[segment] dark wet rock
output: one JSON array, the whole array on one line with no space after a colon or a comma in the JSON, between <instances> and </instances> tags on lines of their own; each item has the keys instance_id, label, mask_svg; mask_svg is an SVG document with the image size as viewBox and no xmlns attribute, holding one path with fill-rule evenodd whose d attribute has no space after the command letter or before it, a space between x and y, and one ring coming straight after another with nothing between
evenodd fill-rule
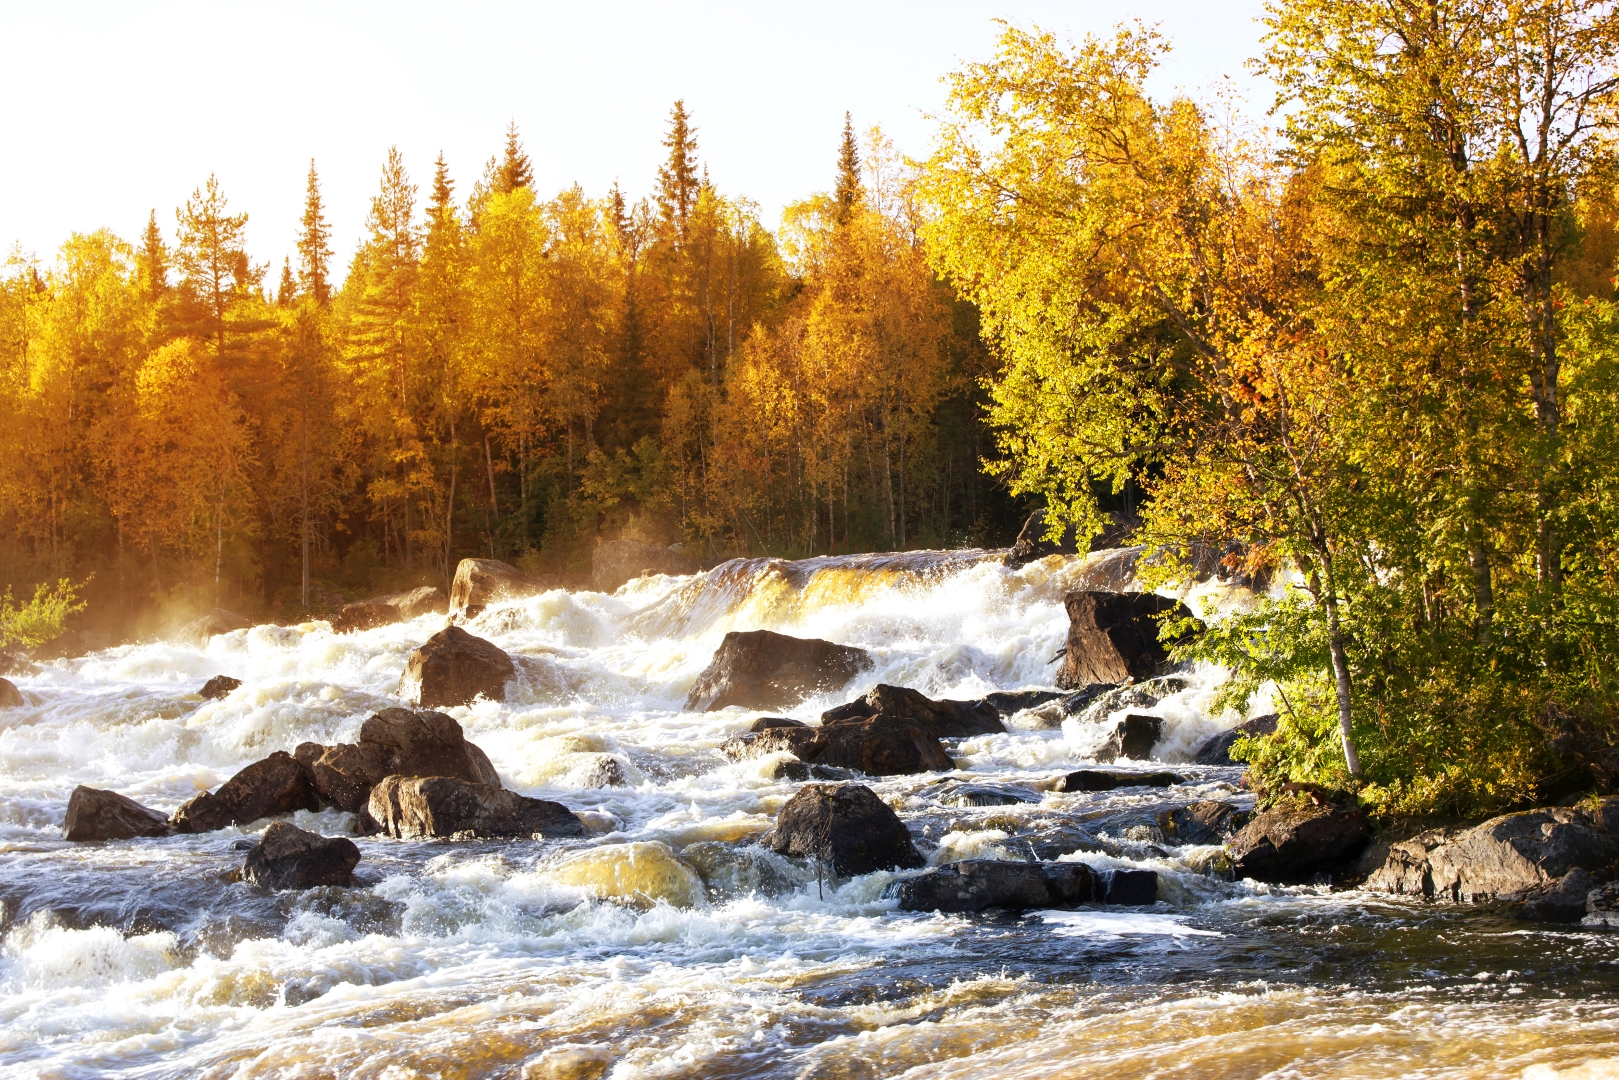
<instances>
[{"instance_id":1,"label":"dark wet rock","mask_svg":"<svg viewBox=\"0 0 1619 1080\"><path fill-rule=\"evenodd\" d=\"M1035 792L973 784L948 784L937 794L937 801L943 805L965 808L1016 805L1039 802L1040 798Z\"/></svg>"},{"instance_id":2,"label":"dark wet rock","mask_svg":"<svg viewBox=\"0 0 1619 1080\"><path fill-rule=\"evenodd\" d=\"M1162 718L1144 714L1128 714L1118 722L1109 738L1096 753L1095 759L1100 762L1109 762L1122 758L1134 760L1151 760L1153 748L1159 739L1162 731Z\"/></svg>"},{"instance_id":3,"label":"dark wet rock","mask_svg":"<svg viewBox=\"0 0 1619 1080\"><path fill-rule=\"evenodd\" d=\"M424 707L466 705L481 696L493 701L505 701L505 684L515 676L515 668L507 654L489 641L473 636L456 625L436 633L410 655L397 692L412 705Z\"/></svg>"},{"instance_id":4,"label":"dark wet rock","mask_svg":"<svg viewBox=\"0 0 1619 1080\"><path fill-rule=\"evenodd\" d=\"M789 718L779 717L763 717L758 719L750 726L749 731L756 734L769 730L781 728L795 728L809 730L809 725Z\"/></svg>"},{"instance_id":5,"label":"dark wet rock","mask_svg":"<svg viewBox=\"0 0 1619 1080\"><path fill-rule=\"evenodd\" d=\"M466 739L460 724L444 713L393 708L375 714L362 725L358 743L326 746L314 743L299 744L293 755L309 770L316 791L326 803L356 814L366 806L372 788L388 775L421 776L445 776L500 787L499 777L484 751Z\"/></svg>"},{"instance_id":6,"label":"dark wet rock","mask_svg":"<svg viewBox=\"0 0 1619 1080\"><path fill-rule=\"evenodd\" d=\"M1274 882L1307 882L1319 875L1343 871L1367 846L1370 839L1368 818L1358 807L1298 801L1259 812L1226 844L1234 869L1239 876Z\"/></svg>"},{"instance_id":7,"label":"dark wet rock","mask_svg":"<svg viewBox=\"0 0 1619 1080\"><path fill-rule=\"evenodd\" d=\"M1619 798L1609 798L1594 806L1544 808L1499 816L1467 829L1434 829L1391 845L1386 858L1365 882L1366 889L1462 902L1501 900L1545 900L1548 907L1571 902L1545 899L1546 890L1557 888L1574 870L1589 874L1595 885L1619 877Z\"/></svg>"},{"instance_id":8,"label":"dark wet rock","mask_svg":"<svg viewBox=\"0 0 1619 1080\"><path fill-rule=\"evenodd\" d=\"M824 712L821 717L822 727L864 721L877 716L905 721L918 725L938 738L956 738L1005 732L998 710L985 701L933 700L913 689L879 683L862 698Z\"/></svg>"},{"instance_id":9,"label":"dark wet rock","mask_svg":"<svg viewBox=\"0 0 1619 1080\"><path fill-rule=\"evenodd\" d=\"M447 612L448 604L444 591L434 586L423 586L415 589L380 596L347 604L331 622L334 633L351 633L413 619L423 615Z\"/></svg>"},{"instance_id":10,"label":"dark wet rock","mask_svg":"<svg viewBox=\"0 0 1619 1080\"><path fill-rule=\"evenodd\" d=\"M7 679L0 678L0 708L13 707L20 707L24 705L25 701L18 687Z\"/></svg>"},{"instance_id":11,"label":"dark wet rock","mask_svg":"<svg viewBox=\"0 0 1619 1080\"><path fill-rule=\"evenodd\" d=\"M257 846L258 841L253 839L245 838L234 840L230 845L230 850L243 852L250 851Z\"/></svg>"},{"instance_id":12,"label":"dark wet rock","mask_svg":"<svg viewBox=\"0 0 1619 1080\"><path fill-rule=\"evenodd\" d=\"M1198 845L1220 843L1243 827L1250 817L1250 813L1229 802L1206 800L1162 812L1158 818L1158 825L1167 843Z\"/></svg>"},{"instance_id":13,"label":"dark wet rock","mask_svg":"<svg viewBox=\"0 0 1619 1080\"><path fill-rule=\"evenodd\" d=\"M1121 869L1113 869L1107 876L1103 901L1111 905L1140 906L1155 903L1157 898L1157 876L1154 871L1142 869Z\"/></svg>"},{"instance_id":14,"label":"dark wet rock","mask_svg":"<svg viewBox=\"0 0 1619 1080\"><path fill-rule=\"evenodd\" d=\"M1585 911L1580 923L1588 928L1619 929L1619 882L1606 884L1591 890L1586 894Z\"/></svg>"},{"instance_id":15,"label":"dark wet rock","mask_svg":"<svg viewBox=\"0 0 1619 1080\"><path fill-rule=\"evenodd\" d=\"M1098 898L1098 884L1096 872L1087 864L1075 862L1044 862L1042 866L1053 904L1060 907L1088 903Z\"/></svg>"},{"instance_id":16,"label":"dark wet rock","mask_svg":"<svg viewBox=\"0 0 1619 1080\"><path fill-rule=\"evenodd\" d=\"M206 646L208 642L213 636L249 628L254 624L250 619L224 609L217 608L182 626L174 635L178 641L201 648Z\"/></svg>"},{"instance_id":17,"label":"dark wet rock","mask_svg":"<svg viewBox=\"0 0 1619 1080\"><path fill-rule=\"evenodd\" d=\"M771 779L804 782L812 780L825 781L845 781L857 778L859 774L853 770L819 764L809 764L795 760L785 760L778 763L772 773Z\"/></svg>"},{"instance_id":18,"label":"dark wet rock","mask_svg":"<svg viewBox=\"0 0 1619 1080\"><path fill-rule=\"evenodd\" d=\"M1145 679L1162 674L1169 661L1167 647L1159 640L1160 616L1174 618L1191 612L1178 602L1149 593L1118 593L1075 590L1063 598L1071 622L1056 686L1068 689Z\"/></svg>"},{"instance_id":19,"label":"dark wet rock","mask_svg":"<svg viewBox=\"0 0 1619 1080\"><path fill-rule=\"evenodd\" d=\"M1025 710L1034 709L1065 697L1061 691L1028 690L1024 691L996 692L986 695L982 700L1003 717L1010 716Z\"/></svg>"},{"instance_id":20,"label":"dark wet rock","mask_svg":"<svg viewBox=\"0 0 1619 1080\"><path fill-rule=\"evenodd\" d=\"M688 711L711 711L731 706L759 709L772 709L795 705L811 695L839 688L872 663L865 650L818 639L803 639L761 630L727 633L708 666L697 679L684 705Z\"/></svg>"},{"instance_id":21,"label":"dark wet rock","mask_svg":"<svg viewBox=\"0 0 1619 1080\"><path fill-rule=\"evenodd\" d=\"M1238 764L1230 758L1229 751L1239 738L1245 735L1260 736L1275 734L1279 718L1278 714L1266 714L1243 722L1232 728L1214 735L1200 743L1194 753L1194 762L1199 765L1226 766Z\"/></svg>"},{"instance_id":22,"label":"dark wet rock","mask_svg":"<svg viewBox=\"0 0 1619 1080\"><path fill-rule=\"evenodd\" d=\"M1060 540L1053 542L1044 538L1047 528L1044 510L1037 510L1027 519L1014 544L1003 558L1003 564L1012 569L1017 569L1037 560L1053 555L1077 555L1076 539L1072 526L1066 526Z\"/></svg>"},{"instance_id":23,"label":"dark wet rock","mask_svg":"<svg viewBox=\"0 0 1619 1080\"><path fill-rule=\"evenodd\" d=\"M116 792L79 785L71 793L64 823L64 838L71 841L95 841L167 835L173 831L162 814Z\"/></svg>"},{"instance_id":24,"label":"dark wet rock","mask_svg":"<svg viewBox=\"0 0 1619 1080\"><path fill-rule=\"evenodd\" d=\"M178 831L192 833L212 831L231 825L243 825L274 815L291 813L297 810L320 810L322 803L307 769L289 753L279 751L239 771L213 793L203 792L177 809L169 821Z\"/></svg>"},{"instance_id":25,"label":"dark wet rock","mask_svg":"<svg viewBox=\"0 0 1619 1080\"><path fill-rule=\"evenodd\" d=\"M970 913L993 907L1018 910L1052 907L1054 897L1042 864L988 860L970 860L956 863L893 883L884 893L898 899L900 910ZM1072 885L1072 874L1064 882Z\"/></svg>"},{"instance_id":26,"label":"dark wet rock","mask_svg":"<svg viewBox=\"0 0 1619 1080\"><path fill-rule=\"evenodd\" d=\"M242 879L265 888L280 890L330 886L347 887L353 884L352 872L362 856L354 842L344 837L328 838L302 830L286 822L276 822L266 830L261 841L250 850L241 869Z\"/></svg>"},{"instance_id":27,"label":"dark wet rock","mask_svg":"<svg viewBox=\"0 0 1619 1080\"><path fill-rule=\"evenodd\" d=\"M600 541L594 549L592 557L592 584L597 591L612 592L628 582L644 575L657 574L680 576L694 574L699 569L683 555L669 548L633 540Z\"/></svg>"},{"instance_id":28,"label":"dark wet rock","mask_svg":"<svg viewBox=\"0 0 1619 1080\"><path fill-rule=\"evenodd\" d=\"M924 860L915 848L909 832L895 813L869 788L855 784L816 784L803 787L780 809L774 829L762 838L763 843L778 854L824 861L836 876L847 877L888 869L905 869L922 867Z\"/></svg>"},{"instance_id":29,"label":"dark wet rock","mask_svg":"<svg viewBox=\"0 0 1619 1080\"><path fill-rule=\"evenodd\" d=\"M209 679L199 691L200 696L207 700L219 700L224 698L242 685L241 680L221 675Z\"/></svg>"},{"instance_id":30,"label":"dark wet rock","mask_svg":"<svg viewBox=\"0 0 1619 1080\"><path fill-rule=\"evenodd\" d=\"M516 599L536 595L562 587L560 579L548 576L531 576L504 562L490 559L463 559L458 565L449 596L449 613L452 617L470 619L481 613L490 604L501 600Z\"/></svg>"},{"instance_id":31,"label":"dark wet rock","mask_svg":"<svg viewBox=\"0 0 1619 1080\"><path fill-rule=\"evenodd\" d=\"M579 837L585 835L582 820L559 803L526 797L494 786L444 776L412 777L395 775L386 777L371 790L363 822L369 828L400 839L470 835L480 837Z\"/></svg>"},{"instance_id":32,"label":"dark wet rock","mask_svg":"<svg viewBox=\"0 0 1619 1080\"><path fill-rule=\"evenodd\" d=\"M795 753L799 758L814 763L855 770L870 776L906 775L954 769L954 763L934 734L912 722L880 716L865 721L841 723L813 730L814 741ZM765 738L779 732L771 732L759 738Z\"/></svg>"},{"instance_id":33,"label":"dark wet rock","mask_svg":"<svg viewBox=\"0 0 1619 1080\"><path fill-rule=\"evenodd\" d=\"M1163 771L1139 772L1124 770L1082 769L1068 774L1053 784L1051 790L1061 792L1105 791L1131 787L1168 787L1182 782L1183 778L1176 773Z\"/></svg>"},{"instance_id":34,"label":"dark wet rock","mask_svg":"<svg viewBox=\"0 0 1619 1080\"><path fill-rule=\"evenodd\" d=\"M1587 912L1587 898L1598 883L1588 871L1577 867L1554 883L1528 892L1521 897L1525 901L1517 913L1520 918L1559 923L1580 923Z\"/></svg>"}]
</instances>

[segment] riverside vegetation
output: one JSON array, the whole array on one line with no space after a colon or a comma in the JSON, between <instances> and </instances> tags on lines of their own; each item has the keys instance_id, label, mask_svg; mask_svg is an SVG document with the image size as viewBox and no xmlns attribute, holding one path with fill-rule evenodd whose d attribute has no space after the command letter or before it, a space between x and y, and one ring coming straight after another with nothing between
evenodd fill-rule
<instances>
[{"instance_id":1,"label":"riverside vegetation","mask_svg":"<svg viewBox=\"0 0 1619 1080\"><path fill-rule=\"evenodd\" d=\"M422 209L401 155L389 153L362 246L339 283L313 164L297 254L276 277L242 248L244 221L212 177L178 211L172 244L154 217L133 245L104 231L72 236L50 265L17 255L0 286L0 577L21 590L67 577L121 633L156 626L168 609L226 604L300 619L377 585L445 584L461 556L508 558L530 574L582 572L602 535L680 544L696 560L995 542L1025 503L1045 506L1050 538L1089 544L1115 514L1147 548L1146 584L1167 588L1211 550L1248 577L1276 583L1251 609L1207 622L1176 648L1231 670L1220 706L1274 685L1281 718L1274 734L1237 743L1262 789L1300 780L1351 790L1378 812L1473 814L1614 785L1619 511L1615 118L1619 29L1609 5L1585 0L1408 4L1290 0L1271 5L1262 66L1283 92L1277 127L1244 127L1216 103L1147 93L1168 44L1141 26L1076 44L1008 26L995 58L956 71L932 155L907 163L874 129L862 148L847 123L831 192L794 204L772 234L746 199L722 195L700 164L692 119L675 103L654 198L537 192L516 128L462 203L441 157ZM37 593L64 617L73 592Z\"/></svg>"}]
</instances>

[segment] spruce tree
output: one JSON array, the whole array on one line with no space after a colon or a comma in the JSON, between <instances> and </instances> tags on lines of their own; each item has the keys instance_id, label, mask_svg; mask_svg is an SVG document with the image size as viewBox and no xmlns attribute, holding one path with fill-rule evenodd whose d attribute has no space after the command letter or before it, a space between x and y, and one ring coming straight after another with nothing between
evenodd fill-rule
<instances>
[{"instance_id":1,"label":"spruce tree","mask_svg":"<svg viewBox=\"0 0 1619 1080\"><path fill-rule=\"evenodd\" d=\"M840 224L847 222L854 208L861 201L860 161L850 113L846 112L845 121L839 155L835 196L838 207L837 215Z\"/></svg>"},{"instance_id":2,"label":"spruce tree","mask_svg":"<svg viewBox=\"0 0 1619 1080\"><path fill-rule=\"evenodd\" d=\"M297 247L300 255L300 281L304 292L324 308L330 301L329 264L332 252L329 244L330 228L324 217L317 173L312 158L307 178L306 203L302 220L302 229Z\"/></svg>"},{"instance_id":3,"label":"spruce tree","mask_svg":"<svg viewBox=\"0 0 1619 1080\"><path fill-rule=\"evenodd\" d=\"M297 293L297 286L290 263L290 257L284 259L284 263L276 298L276 303L284 308L295 300Z\"/></svg>"},{"instance_id":4,"label":"spruce tree","mask_svg":"<svg viewBox=\"0 0 1619 1080\"><path fill-rule=\"evenodd\" d=\"M696 158L697 145L695 128L691 127L682 99L677 99L671 112L669 132L662 144L669 150L668 161L659 170L660 191L658 201L666 222L672 225L683 235L689 213L696 202L700 184Z\"/></svg>"},{"instance_id":5,"label":"spruce tree","mask_svg":"<svg viewBox=\"0 0 1619 1080\"><path fill-rule=\"evenodd\" d=\"M513 120L508 127L504 155L496 175L496 190L506 194L523 187L532 188L533 178L531 163L522 146L516 124Z\"/></svg>"},{"instance_id":6,"label":"spruce tree","mask_svg":"<svg viewBox=\"0 0 1619 1080\"><path fill-rule=\"evenodd\" d=\"M154 300L168 292L168 268L169 254L156 220L155 208L150 214L138 256L139 280L149 300Z\"/></svg>"}]
</instances>

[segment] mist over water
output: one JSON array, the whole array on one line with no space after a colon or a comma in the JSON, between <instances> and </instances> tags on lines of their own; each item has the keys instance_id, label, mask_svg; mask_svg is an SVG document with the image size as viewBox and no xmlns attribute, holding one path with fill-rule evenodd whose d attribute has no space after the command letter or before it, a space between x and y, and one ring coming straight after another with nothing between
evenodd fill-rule
<instances>
[{"instance_id":1,"label":"mist over water","mask_svg":"<svg viewBox=\"0 0 1619 1080\"><path fill-rule=\"evenodd\" d=\"M356 888L273 893L225 880L243 857L232 845L269 824L170 838L70 845L59 837L73 786L113 788L165 813L267 754L307 741L353 741L365 717L390 705L408 654L443 624L441 615L339 637L323 622L233 632L199 649L159 641L110 649L15 678L29 704L0 714L0 1076L13 1077L1148 1077L1619 1077L1619 943L1605 934L1507 921L1485 912L1230 880L1218 846L1169 846L1153 824L1162 809L1209 797L1251 805L1236 769L1177 765L1187 782L1169 789L1051 795L1033 785L1088 762L1106 733L1104 722L1011 717L1008 733L950 742L960 778L1030 791L1038 801L990 808L942 805L938 774L868 781L904 818L928 859L1056 857L1157 871L1161 898L1155 907L961 916L896 912L882 894L894 873L818 882L814 870L750 844L799 785L772 777L774 758L730 763L717 749L761 712L683 713L685 695L727 631L764 628L867 648L876 666L849 686L786 712L805 722L883 681L954 699L1050 685L1067 628L1062 593L1085 583L1117 587L1130 580L1127 554L1048 559L1011 572L990 551L733 561L694 578L644 578L612 594L556 592L491 607L466 626L510 653L519 672L506 701L447 710L489 755L506 786L580 811L591 835L580 841L406 842L364 838ZM1202 738L1240 719L1207 715L1220 673L1194 670L1183 689L1146 710L1166 719L1157 757L1185 761ZM326 835L354 832L354 816L330 810L294 820ZM201 702L197 688L218 673L244 680L227 699ZM610 757L629 786L597 787Z\"/></svg>"}]
</instances>

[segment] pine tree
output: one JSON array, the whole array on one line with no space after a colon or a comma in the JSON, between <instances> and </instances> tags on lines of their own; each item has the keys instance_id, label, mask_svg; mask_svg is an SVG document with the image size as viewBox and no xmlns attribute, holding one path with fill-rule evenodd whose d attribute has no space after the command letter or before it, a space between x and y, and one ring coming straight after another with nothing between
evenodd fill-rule
<instances>
[{"instance_id":1,"label":"pine tree","mask_svg":"<svg viewBox=\"0 0 1619 1080\"><path fill-rule=\"evenodd\" d=\"M862 193L860 178L860 161L850 113L846 112L838 160L838 172L835 191L839 224L846 224L855 206L861 201Z\"/></svg>"},{"instance_id":2,"label":"pine tree","mask_svg":"<svg viewBox=\"0 0 1619 1080\"><path fill-rule=\"evenodd\" d=\"M168 291L168 270L169 254L156 221L155 208L150 214L138 255L139 279L148 299L153 301Z\"/></svg>"},{"instance_id":3,"label":"pine tree","mask_svg":"<svg viewBox=\"0 0 1619 1080\"><path fill-rule=\"evenodd\" d=\"M531 163L522 146L516 124L513 120L508 126L504 155L496 175L495 189L502 193L510 193L522 187L532 188L533 178Z\"/></svg>"},{"instance_id":4,"label":"pine tree","mask_svg":"<svg viewBox=\"0 0 1619 1080\"><path fill-rule=\"evenodd\" d=\"M195 190L183 209L177 211L179 225L178 264L184 275L183 283L192 297L207 309L216 355L223 355L227 309L245 287L251 287L252 267L245 256L244 235L248 214L229 215L226 211L227 201L214 175L210 175L205 187Z\"/></svg>"},{"instance_id":5,"label":"pine tree","mask_svg":"<svg viewBox=\"0 0 1619 1080\"><path fill-rule=\"evenodd\" d=\"M275 303L283 307L290 305L296 298L297 292L297 284L292 271L289 258L284 258L284 263Z\"/></svg>"},{"instance_id":6,"label":"pine tree","mask_svg":"<svg viewBox=\"0 0 1619 1080\"><path fill-rule=\"evenodd\" d=\"M660 194L658 200L665 220L684 236L689 213L696 202L701 183L696 158L696 129L691 127L682 99L677 99L671 112L669 132L662 144L669 149L668 161L659 171Z\"/></svg>"},{"instance_id":7,"label":"pine tree","mask_svg":"<svg viewBox=\"0 0 1619 1080\"><path fill-rule=\"evenodd\" d=\"M329 265L332 252L330 246L330 228L324 217L323 207L314 160L311 159L306 188L306 202L301 224L302 230L298 243L300 258L299 278L304 292L324 308L330 301Z\"/></svg>"}]
</instances>

